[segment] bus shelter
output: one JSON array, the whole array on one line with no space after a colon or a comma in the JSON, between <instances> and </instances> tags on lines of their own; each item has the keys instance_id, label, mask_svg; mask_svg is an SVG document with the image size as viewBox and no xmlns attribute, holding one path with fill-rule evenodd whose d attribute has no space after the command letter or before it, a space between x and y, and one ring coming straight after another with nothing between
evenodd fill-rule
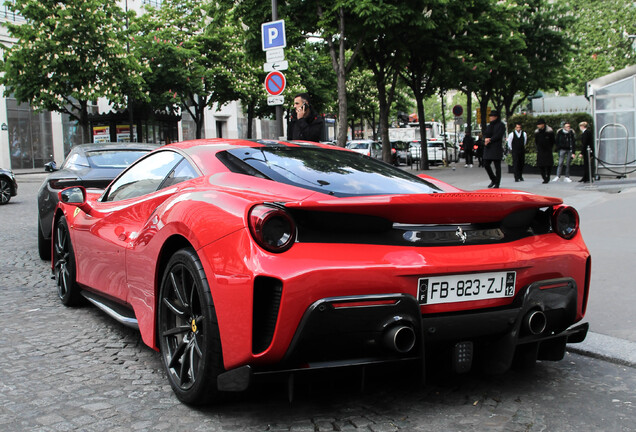
<instances>
[{"instance_id":1,"label":"bus shelter","mask_svg":"<svg viewBox=\"0 0 636 432\"><path fill-rule=\"evenodd\" d=\"M596 161L594 174L596 178L603 176L620 177L627 177L636 172L636 65L634 65L591 81L587 83L586 96L592 101L592 113L594 121L595 149Z\"/></svg>"}]
</instances>

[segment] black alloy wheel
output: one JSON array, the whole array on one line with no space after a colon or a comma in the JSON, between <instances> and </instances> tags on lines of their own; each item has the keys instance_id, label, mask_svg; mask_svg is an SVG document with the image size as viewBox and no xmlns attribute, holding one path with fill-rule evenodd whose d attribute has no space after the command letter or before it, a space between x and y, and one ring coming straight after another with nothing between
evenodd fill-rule
<instances>
[{"instance_id":1,"label":"black alloy wheel","mask_svg":"<svg viewBox=\"0 0 636 432\"><path fill-rule=\"evenodd\" d=\"M63 304L67 306L75 306L80 304L82 299L79 288L76 283L76 263L68 226L66 219L63 215L57 223L55 228L53 266L56 283L58 292L58 296Z\"/></svg>"},{"instance_id":2,"label":"black alloy wheel","mask_svg":"<svg viewBox=\"0 0 636 432\"><path fill-rule=\"evenodd\" d=\"M12 188L8 180L4 179L5 178L0 178L0 205L3 205L8 203L9 202L11 198Z\"/></svg>"},{"instance_id":3,"label":"black alloy wheel","mask_svg":"<svg viewBox=\"0 0 636 432\"><path fill-rule=\"evenodd\" d=\"M220 398L216 383L218 375L224 371L219 330L210 290L202 265L194 250L187 248L176 252L169 261L163 276L158 307L158 332L160 349L169 380L174 392L182 402L194 405L206 404Z\"/></svg>"}]
</instances>

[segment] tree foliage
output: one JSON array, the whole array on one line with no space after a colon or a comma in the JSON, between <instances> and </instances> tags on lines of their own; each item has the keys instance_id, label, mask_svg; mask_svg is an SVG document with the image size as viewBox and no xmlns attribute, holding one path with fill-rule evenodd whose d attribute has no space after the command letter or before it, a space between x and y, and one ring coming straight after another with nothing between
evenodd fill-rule
<instances>
[{"instance_id":1,"label":"tree foliage","mask_svg":"<svg viewBox=\"0 0 636 432\"><path fill-rule=\"evenodd\" d=\"M134 52L142 62L148 66L143 76L155 105L179 108L190 115L196 124L196 137L201 139L206 109L216 104L222 105L236 99L234 85L235 68L239 66L237 47L232 44L235 29L228 19L230 12L227 6L216 2L203 2L195 0L164 0L159 8L149 8L147 13L136 21Z\"/></svg>"},{"instance_id":2,"label":"tree foliage","mask_svg":"<svg viewBox=\"0 0 636 432\"><path fill-rule=\"evenodd\" d=\"M568 64L567 73L570 83L568 90L584 95L586 83L592 80L634 64L636 57L636 41L633 37L636 33L636 4L629 0L578 0L566 3L573 18L571 26L567 29L569 36L575 40L576 48L564 53L573 60Z\"/></svg>"},{"instance_id":3,"label":"tree foliage","mask_svg":"<svg viewBox=\"0 0 636 432\"><path fill-rule=\"evenodd\" d=\"M10 35L16 39L15 44L5 47L3 73L0 81L5 87L5 95L12 95L20 102L28 102L35 110L47 110L68 114L82 126L84 141L89 142L88 119L88 104L104 96L115 105L124 104L126 93L135 92L136 98L143 99L144 95L136 91L141 87L140 64L126 52L127 31L125 27L126 19L124 12L114 2L105 0L71 0L61 1L39 0L16 0L8 6L27 20L25 24L7 24Z\"/></svg>"}]
</instances>

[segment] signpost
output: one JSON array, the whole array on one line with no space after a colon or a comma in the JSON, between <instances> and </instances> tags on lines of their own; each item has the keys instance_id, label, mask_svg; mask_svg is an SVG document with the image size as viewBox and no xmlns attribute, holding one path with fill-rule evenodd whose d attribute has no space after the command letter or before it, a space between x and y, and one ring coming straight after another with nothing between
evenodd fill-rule
<instances>
[{"instance_id":1,"label":"signpost","mask_svg":"<svg viewBox=\"0 0 636 432\"><path fill-rule=\"evenodd\" d=\"M278 4L277 0L272 0L272 22L262 23L261 27L262 35L262 48L266 53L267 62L263 66L265 72L269 72L265 80L265 86L266 90L270 95L267 100L268 105L275 106L276 110L277 135L282 138L283 132L283 122L282 124L283 113L282 106L284 102L284 97L280 95L285 90L286 81L285 76L279 71L288 69L288 63L284 57L284 49L286 46L286 41L285 24L284 20L278 20Z\"/></svg>"},{"instance_id":2,"label":"signpost","mask_svg":"<svg viewBox=\"0 0 636 432\"><path fill-rule=\"evenodd\" d=\"M272 49L286 48L286 43L285 24L283 20L269 22L261 24L262 34L262 48L264 52Z\"/></svg>"},{"instance_id":3,"label":"signpost","mask_svg":"<svg viewBox=\"0 0 636 432\"><path fill-rule=\"evenodd\" d=\"M284 104L284 97L279 95L285 90L286 82L286 78L280 71L287 70L289 66L288 62L284 58L284 49L286 46L285 24L283 19L261 24L262 34L262 48L266 53L267 62L263 66L264 71L269 73L265 80L265 88L269 95L267 101L269 106L277 106L277 117L282 117L282 110L278 106Z\"/></svg>"},{"instance_id":4,"label":"signpost","mask_svg":"<svg viewBox=\"0 0 636 432\"><path fill-rule=\"evenodd\" d=\"M288 62L286 60L280 61L264 63L263 67L265 72L270 72L280 70L287 70L288 68Z\"/></svg>"},{"instance_id":5,"label":"signpost","mask_svg":"<svg viewBox=\"0 0 636 432\"><path fill-rule=\"evenodd\" d=\"M284 90L286 85L286 79L284 75L280 72L276 71L272 71L266 76L265 81L265 87L268 93L273 96L277 96L281 94Z\"/></svg>"}]
</instances>

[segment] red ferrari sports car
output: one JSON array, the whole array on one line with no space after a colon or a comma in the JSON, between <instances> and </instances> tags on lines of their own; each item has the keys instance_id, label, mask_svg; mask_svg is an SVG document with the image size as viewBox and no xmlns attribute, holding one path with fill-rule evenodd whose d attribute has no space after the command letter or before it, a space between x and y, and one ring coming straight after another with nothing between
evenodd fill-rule
<instances>
[{"instance_id":1,"label":"red ferrari sports car","mask_svg":"<svg viewBox=\"0 0 636 432\"><path fill-rule=\"evenodd\" d=\"M86 298L122 323L138 328L145 343L160 352L172 387L180 400L194 405L222 398L226 391L243 391L258 374L387 362L422 361L433 355L460 373L476 365L493 372L505 371L514 363L533 365L536 359L561 360L568 342L581 342L586 336L588 324L576 324L584 317L590 281L591 257L580 233L578 213L558 199L509 190L463 191L428 176L417 176L349 150L315 143L208 139L170 144L151 152L121 173L105 190L95 194L79 186L62 190L54 221L52 266L61 302L74 306Z\"/></svg>"}]
</instances>

